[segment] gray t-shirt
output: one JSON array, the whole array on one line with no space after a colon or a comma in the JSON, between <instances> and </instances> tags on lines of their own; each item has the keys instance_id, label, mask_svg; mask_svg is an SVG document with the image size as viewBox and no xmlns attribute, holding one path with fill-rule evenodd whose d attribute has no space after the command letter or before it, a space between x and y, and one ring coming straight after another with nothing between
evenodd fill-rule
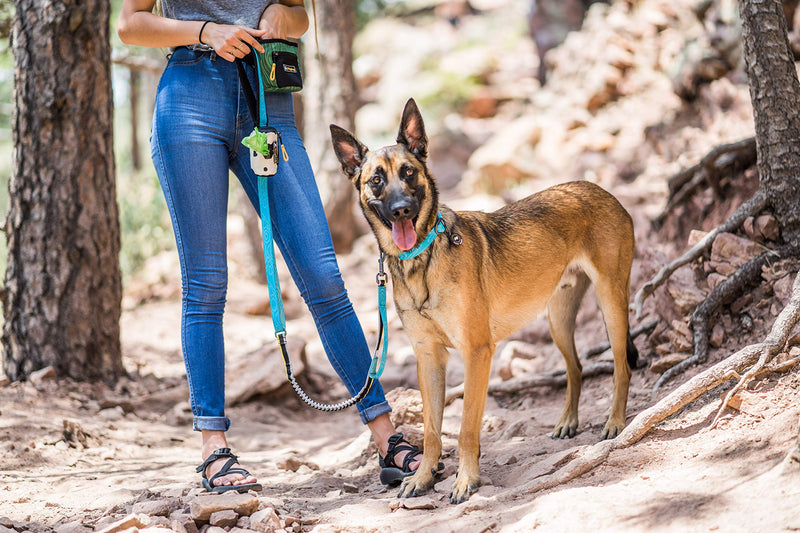
<instances>
[{"instance_id":1,"label":"gray t-shirt","mask_svg":"<svg viewBox=\"0 0 800 533\"><path fill-rule=\"evenodd\" d=\"M181 20L191 20L204 21L208 20L216 23L240 25L252 28L257 28L260 18L264 11L270 4L277 3L277 0L162 0L163 17Z\"/></svg>"}]
</instances>

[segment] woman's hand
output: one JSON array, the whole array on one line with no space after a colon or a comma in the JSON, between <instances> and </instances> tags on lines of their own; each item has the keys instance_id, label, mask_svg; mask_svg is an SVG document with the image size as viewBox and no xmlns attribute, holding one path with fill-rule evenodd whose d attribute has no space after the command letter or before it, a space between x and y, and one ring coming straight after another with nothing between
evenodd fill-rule
<instances>
[{"instance_id":1,"label":"woman's hand","mask_svg":"<svg viewBox=\"0 0 800 533\"><path fill-rule=\"evenodd\" d=\"M213 47L218 56L231 62L242 58L250 52L251 47L260 52L265 51L258 41L266 32L261 29L254 29L241 26L218 24L212 22L205 25L200 36L202 42Z\"/></svg>"},{"instance_id":2,"label":"woman's hand","mask_svg":"<svg viewBox=\"0 0 800 533\"><path fill-rule=\"evenodd\" d=\"M280 0L280 3L271 4L265 10L260 19L258 29L264 31L263 37L269 39L279 39L300 38L308 28L309 23L303 0Z\"/></svg>"}]
</instances>

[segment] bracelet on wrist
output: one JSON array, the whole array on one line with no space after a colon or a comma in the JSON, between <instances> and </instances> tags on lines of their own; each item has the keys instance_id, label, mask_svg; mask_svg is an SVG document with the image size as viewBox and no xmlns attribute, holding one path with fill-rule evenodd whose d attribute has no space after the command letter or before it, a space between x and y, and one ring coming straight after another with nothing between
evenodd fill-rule
<instances>
[{"instance_id":1,"label":"bracelet on wrist","mask_svg":"<svg viewBox=\"0 0 800 533\"><path fill-rule=\"evenodd\" d=\"M206 25L212 21L208 20L204 22L201 27L198 36L198 40L200 44L207 44L203 42L202 37L203 31Z\"/></svg>"}]
</instances>

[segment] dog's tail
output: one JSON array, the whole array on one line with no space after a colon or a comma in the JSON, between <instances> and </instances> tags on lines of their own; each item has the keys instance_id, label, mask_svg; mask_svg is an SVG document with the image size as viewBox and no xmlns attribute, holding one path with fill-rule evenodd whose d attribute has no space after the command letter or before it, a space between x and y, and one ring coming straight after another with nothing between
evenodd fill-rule
<instances>
[{"instance_id":1,"label":"dog's tail","mask_svg":"<svg viewBox=\"0 0 800 533\"><path fill-rule=\"evenodd\" d=\"M637 367L639 353L634 343L629 330L628 329L627 336L626 350L627 356L627 361L631 370Z\"/></svg>"}]
</instances>

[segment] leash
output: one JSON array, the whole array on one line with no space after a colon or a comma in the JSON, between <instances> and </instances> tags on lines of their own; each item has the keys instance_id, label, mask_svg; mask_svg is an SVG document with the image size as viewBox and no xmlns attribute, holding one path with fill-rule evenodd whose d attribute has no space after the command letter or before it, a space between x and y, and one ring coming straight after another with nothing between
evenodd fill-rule
<instances>
[{"instance_id":1,"label":"leash","mask_svg":"<svg viewBox=\"0 0 800 533\"><path fill-rule=\"evenodd\" d=\"M367 378L363 387L356 395L338 403L328 404L318 402L309 397L296 380L287 348L287 338L285 317L275 256L269 197L270 176L258 174L258 190L265 266L267 277L271 316L275 334L279 344L285 367L287 379L296 393L306 404L320 411L335 412L348 408L363 399L384 370L388 351L388 334L386 304L386 285L387 277L384 271L385 254L381 253L379 261L379 271L376 277L378 288L379 312L379 334ZM239 76L254 123L258 123L260 131L274 131L277 136L276 144L272 149L277 171L277 145L279 145L285 161L288 161L288 155L282 143L279 133L268 125L263 86L257 55L255 55L256 67L259 77L259 99L256 98L241 60L236 61ZM380 357L377 351L382 347ZM255 155L251 147L251 156Z\"/></svg>"}]
</instances>

